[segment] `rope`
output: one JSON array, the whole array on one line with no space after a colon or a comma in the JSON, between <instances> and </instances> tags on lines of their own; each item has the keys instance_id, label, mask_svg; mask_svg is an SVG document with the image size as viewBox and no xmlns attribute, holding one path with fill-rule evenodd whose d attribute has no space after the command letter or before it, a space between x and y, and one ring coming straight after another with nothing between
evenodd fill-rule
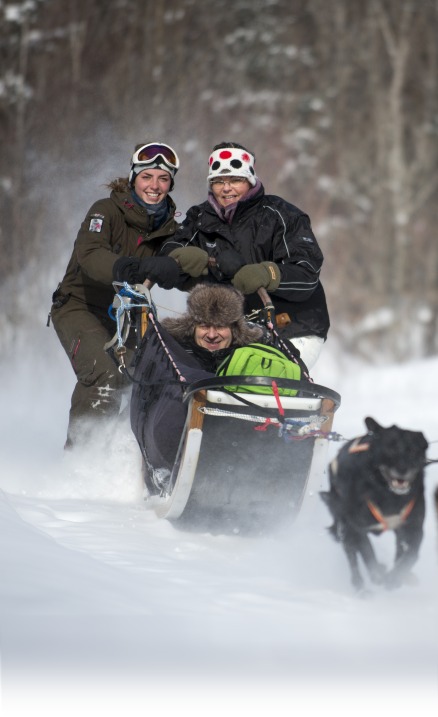
<instances>
[{"instance_id":1,"label":"rope","mask_svg":"<svg viewBox=\"0 0 438 717\"><path fill-rule=\"evenodd\" d=\"M262 423L266 420L264 417L253 415L236 413L234 412L212 407L198 407L199 411L206 415L209 415L223 417L231 417L252 422ZM280 425L278 419L270 419L272 423Z\"/></svg>"},{"instance_id":2,"label":"rope","mask_svg":"<svg viewBox=\"0 0 438 717\"><path fill-rule=\"evenodd\" d=\"M165 353L169 361L178 377L180 382L186 383L187 381L177 366L164 341L161 335L154 317L152 314L148 316L153 326L158 338Z\"/></svg>"},{"instance_id":3,"label":"rope","mask_svg":"<svg viewBox=\"0 0 438 717\"><path fill-rule=\"evenodd\" d=\"M284 409L281 403L280 396L277 384L275 380L273 380L272 383L272 388L273 392L277 405L279 415L281 418L281 420L285 420L284 419L285 414Z\"/></svg>"},{"instance_id":4,"label":"rope","mask_svg":"<svg viewBox=\"0 0 438 717\"><path fill-rule=\"evenodd\" d=\"M283 422L276 418L264 418L261 416L237 413L213 407L203 406L205 407L198 407L198 411L204 414L219 417L229 417L250 422L259 423L263 425L254 427L254 430L261 431L266 431L270 425L274 426L278 429L278 437L282 438L287 442L302 440L309 438L323 438L330 441L342 441L346 440L339 433L333 432L325 432L319 428L325 421L327 417L315 415L307 417L286 418Z\"/></svg>"}]
</instances>

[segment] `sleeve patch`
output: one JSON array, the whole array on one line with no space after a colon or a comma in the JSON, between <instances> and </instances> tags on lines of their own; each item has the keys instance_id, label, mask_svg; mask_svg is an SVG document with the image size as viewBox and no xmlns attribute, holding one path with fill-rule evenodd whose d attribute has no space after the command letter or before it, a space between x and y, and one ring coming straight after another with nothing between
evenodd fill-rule
<instances>
[{"instance_id":1,"label":"sleeve patch","mask_svg":"<svg viewBox=\"0 0 438 717\"><path fill-rule=\"evenodd\" d=\"M90 221L89 230L89 231L94 232L101 232L103 224L103 219L99 217L92 217Z\"/></svg>"}]
</instances>

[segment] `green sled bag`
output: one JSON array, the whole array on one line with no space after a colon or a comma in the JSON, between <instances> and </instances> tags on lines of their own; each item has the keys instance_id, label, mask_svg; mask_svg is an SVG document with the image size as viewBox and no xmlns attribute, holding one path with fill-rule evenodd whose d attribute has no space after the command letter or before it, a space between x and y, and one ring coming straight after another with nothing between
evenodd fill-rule
<instances>
[{"instance_id":1,"label":"green sled bag","mask_svg":"<svg viewBox=\"0 0 438 717\"><path fill-rule=\"evenodd\" d=\"M253 343L245 346L236 348L219 366L216 373L217 376L234 376L238 375L251 376L266 376L275 379L281 378L299 380L301 379L301 369L299 365L290 359L281 351L273 347L257 343ZM224 386L228 391L244 393L272 394L272 388L268 386L235 386ZM297 395L297 390L279 388L279 395L292 396Z\"/></svg>"}]
</instances>

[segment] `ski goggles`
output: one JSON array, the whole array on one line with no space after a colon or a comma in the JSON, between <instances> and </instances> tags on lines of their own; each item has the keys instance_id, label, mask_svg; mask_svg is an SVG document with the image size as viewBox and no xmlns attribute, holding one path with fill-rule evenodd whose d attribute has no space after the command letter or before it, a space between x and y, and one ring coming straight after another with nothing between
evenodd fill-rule
<instances>
[{"instance_id":1,"label":"ski goggles","mask_svg":"<svg viewBox=\"0 0 438 717\"><path fill-rule=\"evenodd\" d=\"M152 164L161 158L163 163L173 171L177 171L180 165L178 156L174 150L168 145L160 143L151 143L141 147L133 154L131 162L132 166L140 164Z\"/></svg>"}]
</instances>

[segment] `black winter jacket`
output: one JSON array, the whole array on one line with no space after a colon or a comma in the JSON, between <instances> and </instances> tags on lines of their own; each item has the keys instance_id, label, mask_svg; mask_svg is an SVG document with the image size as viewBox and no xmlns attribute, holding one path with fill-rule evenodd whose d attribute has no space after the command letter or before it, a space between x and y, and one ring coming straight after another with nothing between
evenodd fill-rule
<instances>
[{"instance_id":1,"label":"black winter jacket","mask_svg":"<svg viewBox=\"0 0 438 717\"><path fill-rule=\"evenodd\" d=\"M288 313L292 322L278 330L283 337L315 335L325 339L330 325L324 290L319 278L323 255L312 230L309 217L298 208L277 196L266 194L262 185L256 195L238 203L231 224L221 219L208 201L189 209L185 219L173 237L164 243L161 252L167 254L177 247L189 245L203 248L214 258L229 247L237 250L247 264L272 261L279 265L281 272L281 282L278 288L271 296L277 314ZM256 294L247 295L245 309L247 313L263 306L260 297ZM210 268L208 277L202 277L200 281L211 281L228 282L217 268Z\"/></svg>"}]
</instances>

